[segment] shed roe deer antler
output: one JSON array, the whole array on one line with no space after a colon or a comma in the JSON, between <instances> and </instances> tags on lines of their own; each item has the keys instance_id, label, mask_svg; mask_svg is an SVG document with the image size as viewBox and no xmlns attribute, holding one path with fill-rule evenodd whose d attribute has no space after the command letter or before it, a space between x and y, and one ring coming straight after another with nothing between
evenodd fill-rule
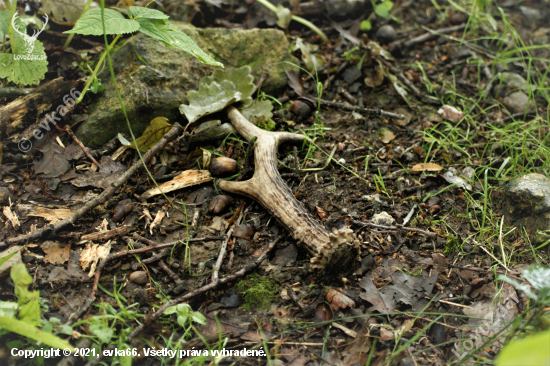
<instances>
[{"instance_id":1,"label":"shed roe deer antler","mask_svg":"<svg viewBox=\"0 0 550 366\"><path fill-rule=\"evenodd\" d=\"M269 211L293 234L294 238L303 242L308 251L314 256L311 260L311 269L324 269L331 276L339 273L343 273L350 270L354 257L351 253L351 246L347 244L351 238L351 229L343 230L337 235L329 233L321 224L314 220L301 203L297 201L292 192L282 179L277 169L277 148L282 142L301 143L306 139L301 135L284 132L270 132L260 129L250 122L235 108L231 106L227 110L228 116L236 130L248 141L257 136L254 148L255 171L253 176L250 180L242 182L220 181L218 186L228 192L240 194L250 197L258 201ZM343 233L345 238L341 239Z\"/></svg>"}]
</instances>

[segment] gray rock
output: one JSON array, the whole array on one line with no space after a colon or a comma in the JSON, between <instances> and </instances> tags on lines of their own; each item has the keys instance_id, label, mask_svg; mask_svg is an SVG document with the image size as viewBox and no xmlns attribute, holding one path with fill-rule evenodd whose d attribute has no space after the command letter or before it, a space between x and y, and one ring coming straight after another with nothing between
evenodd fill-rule
<instances>
[{"instance_id":1,"label":"gray rock","mask_svg":"<svg viewBox=\"0 0 550 366\"><path fill-rule=\"evenodd\" d=\"M519 8L521 12L527 19L532 20L543 20L545 16L544 12L540 11L540 10L524 6L520 6Z\"/></svg>"},{"instance_id":2,"label":"gray rock","mask_svg":"<svg viewBox=\"0 0 550 366\"><path fill-rule=\"evenodd\" d=\"M161 42L141 34L131 38L121 45L112 55L114 69L119 90L135 136L140 136L151 120L160 116L168 118L171 124L177 121L187 123L177 108L187 101L186 95L189 90L196 90L200 79L206 75L210 75L214 68L200 63L193 57L182 51L167 48ZM205 51L224 64L226 68L250 65L256 82L264 72L270 75L262 84L262 90L268 93L272 93L286 85L285 64L281 61L293 61L288 52L288 42L283 32L273 29L263 29L241 30L217 28L198 29L183 23L171 22L187 34ZM93 148L101 146L121 132L129 135L128 127L114 90L108 68L100 76L105 86L105 92L91 103L88 110L89 118L78 128L77 135L86 146ZM145 64L137 57L136 53L147 63Z\"/></svg>"},{"instance_id":3,"label":"gray rock","mask_svg":"<svg viewBox=\"0 0 550 366\"><path fill-rule=\"evenodd\" d=\"M546 232L550 230L550 180L543 175L539 174L527 174L510 181L506 187L505 192L505 198L504 215L508 222L513 225L523 225L530 235L534 235L540 232Z\"/></svg>"},{"instance_id":4,"label":"gray rock","mask_svg":"<svg viewBox=\"0 0 550 366\"><path fill-rule=\"evenodd\" d=\"M533 100L529 100L529 98L524 92L520 91L516 91L503 99L502 103L507 109L513 113L522 113L526 111L528 104L529 104L528 111L534 111L535 107Z\"/></svg>"},{"instance_id":5,"label":"gray rock","mask_svg":"<svg viewBox=\"0 0 550 366\"><path fill-rule=\"evenodd\" d=\"M501 82L511 89L514 90L527 90L527 86L528 86L527 82L521 75L514 73L508 72L504 72L500 74L500 78Z\"/></svg>"},{"instance_id":6,"label":"gray rock","mask_svg":"<svg viewBox=\"0 0 550 366\"><path fill-rule=\"evenodd\" d=\"M383 44L387 44L392 42L396 39L397 35L397 34L394 28L390 25L384 25L378 29L376 33L376 37L379 42Z\"/></svg>"}]
</instances>

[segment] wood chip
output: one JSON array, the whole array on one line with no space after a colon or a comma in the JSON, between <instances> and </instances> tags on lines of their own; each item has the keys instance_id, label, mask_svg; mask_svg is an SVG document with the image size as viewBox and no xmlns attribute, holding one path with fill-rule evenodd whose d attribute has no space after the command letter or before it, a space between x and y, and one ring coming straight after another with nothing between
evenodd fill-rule
<instances>
[{"instance_id":1,"label":"wood chip","mask_svg":"<svg viewBox=\"0 0 550 366\"><path fill-rule=\"evenodd\" d=\"M69 208L50 209L42 207L37 206L33 211L28 213L27 216L35 216L44 218L50 222L48 223L55 223L60 220L68 218L73 213Z\"/></svg>"},{"instance_id":2,"label":"wood chip","mask_svg":"<svg viewBox=\"0 0 550 366\"><path fill-rule=\"evenodd\" d=\"M160 185L159 188L154 188L147 191L140 197L143 199L147 199L154 196L161 194L161 190L165 193L171 192L180 189L187 187L204 183L212 180L212 178L209 171L205 170L187 170L182 173L171 180Z\"/></svg>"},{"instance_id":3,"label":"wood chip","mask_svg":"<svg viewBox=\"0 0 550 366\"><path fill-rule=\"evenodd\" d=\"M9 220L13 227L13 228L17 230L20 226L20 221L19 223L18 217L16 213L12 212L11 208L7 206L3 207L3 213L5 217Z\"/></svg>"},{"instance_id":4,"label":"wood chip","mask_svg":"<svg viewBox=\"0 0 550 366\"><path fill-rule=\"evenodd\" d=\"M80 259L80 264L83 270L85 270L90 266L90 270L87 277L92 277L95 273L98 262L105 258L110 253L111 247L111 241L103 245L94 244L91 242L86 245L85 249L81 252Z\"/></svg>"},{"instance_id":5,"label":"wood chip","mask_svg":"<svg viewBox=\"0 0 550 366\"><path fill-rule=\"evenodd\" d=\"M160 224L165 215L165 213L161 210L159 210L156 215L155 219L154 220L150 226L150 234L153 235L153 230L156 226L160 226Z\"/></svg>"}]
</instances>

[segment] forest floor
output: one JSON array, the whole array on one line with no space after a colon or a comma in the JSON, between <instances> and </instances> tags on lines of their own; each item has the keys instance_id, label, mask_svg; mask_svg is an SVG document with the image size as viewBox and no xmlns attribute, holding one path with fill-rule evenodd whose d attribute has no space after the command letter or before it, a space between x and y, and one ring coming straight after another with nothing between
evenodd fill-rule
<instances>
[{"instance_id":1,"label":"forest floor","mask_svg":"<svg viewBox=\"0 0 550 366\"><path fill-rule=\"evenodd\" d=\"M211 356L193 354L198 350L261 350L263 356L225 356L218 364L361 365L446 365L468 363L493 364L507 336L524 332L530 319L529 297L498 278L504 274L521 282L520 272L533 264L549 266L549 242L536 244L524 229L512 225L503 214L507 182L529 173L549 174L548 123L550 113L547 76L550 54L549 4L545 1L396 1L387 19L373 13L370 3L358 12L327 15L327 10L310 10L302 4L295 9L328 35L328 43L304 25L292 21L285 34L319 47L308 56L321 58L317 72L289 73L289 87L270 97L278 103L273 118L275 130L306 134L313 143L279 148L279 172L298 200L317 221L328 227L350 227L359 246L357 258L345 275L321 281L310 268L310 253L254 199L220 191L211 181L169 193L176 207L159 198L139 201L139 195L155 186L144 171L134 174L109 200L90 210L75 223L38 240L27 241L21 257L33 279L33 288L39 290L45 327L61 331L61 324L71 325L71 335L59 334L76 346L95 350L86 361L141 365L213 364ZM34 171L41 152L25 155L5 149L1 185L9 190L21 225L17 230L7 217L2 216L0 240L11 239L55 223L54 216L69 203L64 197L64 180L53 185ZM275 27L276 16L256 2L195 1L191 9L173 2L163 4L168 15L179 14L198 27ZM178 164L163 168L163 175L199 168L204 149L236 160L241 168L250 162L248 143L237 137L211 143L192 143L177 155ZM39 349L35 343L11 333L0 337L0 365L85 364L82 358L27 359L9 354L9 349ZM93 240L112 254L91 277L81 268L82 256ZM501 322L482 334L475 330L499 303L508 309ZM132 357L93 357L109 347L138 349ZM211 200L220 193L233 199L217 216L208 209ZM8 276L0 278L0 300L14 301L13 283ZM83 203L103 192L102 188L71 188ZM127 150L118 161L127 169L140 159L134 150ZM142 349L176 350L179 357L145 355ZM175 301L188 304L154 317L160 308ZM220 269L216 265L223 242L229 247ZM148 167L155 174L164 163L158 157ZM173 243L167 250L151 251L150 245ZM74 80L85 76L77 66L64 65L73 69ZM215 275L227 279L206 289ZM83 236L103 232L113 234L108 238ZM75 168L88 160L84 156L70 164ZM43 83L55 78L54 64ZM51 210L34 217L37 206ZM69 28L53 24L52 34ZM59 47L65 40L61 38L45 49ZM72 137L60 132L60 140L70 143ZM249 168L241 178L250 178L254 170ZM375 113L383 110L405 118ZM503 325L518 321L513 330ZM0 97L4 104L15 98Z\"/></svg>"}]
</instances>

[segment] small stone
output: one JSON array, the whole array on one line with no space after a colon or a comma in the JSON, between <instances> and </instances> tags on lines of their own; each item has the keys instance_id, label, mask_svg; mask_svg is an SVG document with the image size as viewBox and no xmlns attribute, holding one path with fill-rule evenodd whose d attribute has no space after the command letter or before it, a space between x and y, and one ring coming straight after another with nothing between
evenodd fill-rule
<instances>
[{"instance_id":1,"label":"small stone","mask_svg":"<svg viewBox=\"0 0 550 366\"><path fill-rule=\"evenodd\" d=\"M395 29L390 25L384 25L377 30L376 35L377 40L382 44L387 44L392 42L396 39L397 35Z\"/></svg>"},{"instance_id":2,"label":"small stone","mask_svg":"<svg viewBox=\"0 0 550 366\"><path fill-rule=\"evenodd\" d=\"M514 225L522 225L531 236L539 232L549 232L550 228L550 179L540 174L533 173L521 176L509 182L506 187L505 192L506 199L504 209L505 218Z\"/></svg>"},{"instance_id":3,"label":"small stone","mask_svg":"<svg viewBox=\"0 0 550 366\"><path fill-rule=\"evenodd\" d=\"M527 82L522 76L516 73L507 72L503 72L502 74L501 72L500 78L501 82L511 89L522 90L527 90L528 83Z\"/></svg>"},{"instance_id":4,"label":"small stone","mask_svg":"<svg viewBox=\"0 0 550 366\"><path fill-rule=\"evenodd\" d=\"M143 271L134 271L130 276L130 281L131 281L139 285L143 285L147 283L148 281L148 277L147 272Z\"/></svg>"},{"instance_id":5,"label":"small stone","mask_svg":"<svg viewBox=\"0 0 550 366\"><path fill-rule=\"evenodd\" d=\"M529 109L530 110L534 110L534 105L533 100L529 102L529 98L524 92L520 91L516 91L507 97L503 99L502 104L509 110L513 113L521 113L525 112L529 103Z\"/></svg>"},{"instance_id":6,"label":"small stone","mask_svg":"<svg viewBox=\"0 0 550 366\"><path fill-rule=\"evenodd\" d=\"M540 11L540 10L524 6L520 6L519 8L521 12L527 19L531 20L535 20L539 21L544 19L545 15L544 12Z\"/></svg>"},{"instance_id":7,"label":"small stone","mask_svg":"<svg viewBox=\"0 0 550 366\"><path fill-rule=\"evenodd\" d=\"M343 79L350 85L352 84L361 77L361 71L357 66L353 65L353 66L347 68L342 75Z\"/></svg>"}]
</instances>

